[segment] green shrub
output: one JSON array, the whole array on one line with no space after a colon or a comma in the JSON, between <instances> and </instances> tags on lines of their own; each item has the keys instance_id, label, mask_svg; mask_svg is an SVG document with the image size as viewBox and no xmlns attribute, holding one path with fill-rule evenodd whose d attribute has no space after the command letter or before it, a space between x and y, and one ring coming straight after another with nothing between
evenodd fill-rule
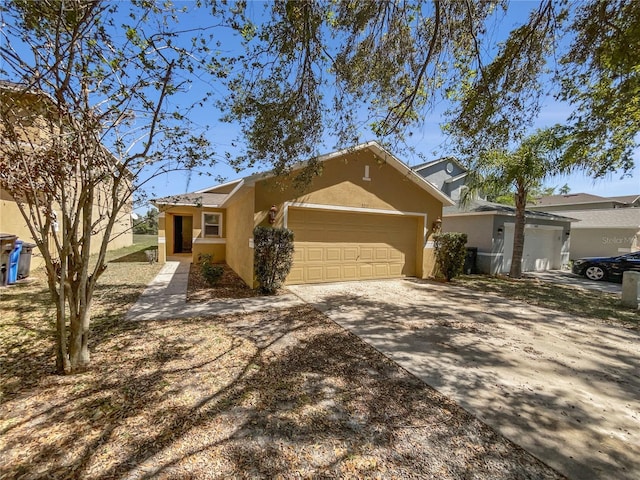
<instances>
[{"instance_id":1,"label":"green shrub","mask_svg":"<svg viewBox=\"0 0 640 480\"><path fill-rule=\"evenodd\" d=\"M461 274L463 269L466 255L466 251L467 235L463 233L452 233L444 233L434 236L435 246L436 264L439 272L449 281L456 276Z\"/></svg>"},{"instance_id":2,"label":"green shrub","mask_svg":"<svg viewBox=\"0 0 640 480\"><path fill-rule=\"evenodd\" d=\"M261 291L265 293L274 293L283 283L290 271L293 262L294 240L294 235L291 230L284 228L275 228L259 226L254 229L254 241L255 273Z\"/></svg>"},{"instance_id":3,"label":"green shrub","mask_svg":"<svg viewBox=\"0 0 640 480\"><path fill-rule=\"evenodd\" d=\"M221 277L224 271L222 267L213 263L213 255L209 254L199 254L198 259L198 263L202 274L206 280L208 284L212 286L216 284Z\"/></svg>"}]
</instances>

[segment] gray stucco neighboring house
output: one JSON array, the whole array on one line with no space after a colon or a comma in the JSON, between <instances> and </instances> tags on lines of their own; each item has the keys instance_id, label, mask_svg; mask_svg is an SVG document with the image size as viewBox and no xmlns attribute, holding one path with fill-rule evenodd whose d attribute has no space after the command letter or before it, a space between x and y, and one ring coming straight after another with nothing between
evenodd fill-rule
<instances>
[{"instance_id":1,"label":"gray stucco neighboring house","mask_svg":"<svg viewBox=\"0 0 640 480\"><path fill-rule=\"evenodd\" d=\"M600 256L615 256L640 250L640 194L609 197L602 197L585 193L571 194L546 196L535 200L528 208L537 211L552 212L581 220L573 226L570 254L571 259Z\"/></svg>"},{"instance_id":2,"label":"gray stucco neighboring house","mask_svg":"<svg viewBox=\"0 0 640 480\"><path fill-rule=\"evenodd\" d=\"M453 157L444 157L439 159L412 167L413 170L449 196L452 200L459 201L462 190L465 188L465 183L468 171L458 160Z\"/></svg>"},{"instance_id":3,"label":"gray stucco neighboring house","mask_svg":"<svg viewBox=\"0 0 640 480\"><path fill-rule=\"evenodd\" d=\"M443 210L442 232L462 232L468 235L468 247L477 247L477 268L479 273L497 274L510 272L515 228L515 207L477 200L466 207L448 207ZM522 263L522 271L541 271L565 268L569 261L571 222L576 220L564 215L526 210L525 241Z\"/></svg>"},{"instance_id":4,"label":"gray stucco neighboring house","mask_svg":"<svg viewBox=\"0 0 640 480\"><path fill-rule=\"evenodd\" d=\"M572 225L570 256L572 260L583 257L602 256L615 256L640 250L640 208L618 208L612 209L562 211L561 214L581 220Z\"/></svg>"},{"instance_id":5,"label":"gray stucco neighboring house","mask_svg":"<svg viewBox=\"0 0 640 480\"><path fill-rule=\"evenodd\" d=\"M415 171L458 203L457 207L448 207L443 210L442 232L459 232L466 233L468 237L467 247L477 248L477 259L476 264L478 272L491 274L508 273L510 269L513 250L513 240L515 228L515 208L478 199L466 207L459 206L460 196L465 187L467 171L463 165L454 158L447 157L413 167ZM568 265L569 259L570 235L572 218L568 215L526 210L525 244L521 271L538 271L561 268Z\"/></svg>"}]
</instances>

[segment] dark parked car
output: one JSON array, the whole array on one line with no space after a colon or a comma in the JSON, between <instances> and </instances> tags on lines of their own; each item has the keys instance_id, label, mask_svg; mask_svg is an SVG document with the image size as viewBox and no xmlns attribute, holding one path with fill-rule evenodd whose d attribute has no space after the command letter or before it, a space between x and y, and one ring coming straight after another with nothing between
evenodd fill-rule
<instances>
[{"instance_id":1,"label":"dark parked car","mask_svg":"<svg viewBox=\"0 0 640 480\"><path fill-rule=\"evenodd\" d=\"M604 280L621 281L622 277L624 271L635 271L640 272L640 251L614 257L606 257L582 258L574 261L572 269L573 273L584 276L592 280Z\"/></svg>"}]
</instances>

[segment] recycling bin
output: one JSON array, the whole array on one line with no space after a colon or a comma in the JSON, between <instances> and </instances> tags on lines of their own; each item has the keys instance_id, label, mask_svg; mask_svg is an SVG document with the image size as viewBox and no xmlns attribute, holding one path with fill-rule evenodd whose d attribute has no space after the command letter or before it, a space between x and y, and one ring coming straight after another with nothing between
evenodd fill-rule
<instances>
[{"instance_id":1,"label":"recycling bin","mask_svg":"<svg viewBox=\"0 0 640 480\"><path fill-rule=\"evenodd\" d=\"M14 248L9 255L8 272L8 277L7 284L13 284L17 282L18 276L18 265L23 242L20 240L16 240Z\"/></svg>"},{"instance_id":2,"label":"recycling bin","mask_svg":"<svg viewBox=\"0 0 640 480\"><path fill-rule=\"evenodd\" d=\"M10 253L14 250L17 239L16 235L0 233L0 260L1 282L2 287L8 284L9 275Z\"/></svg>"},{"instance_id":3,"label":"recycling bin","mask_svg":"<svg viewBox=\"0 0 640 480\"><path fill-rule=\"evenodd\" d=\"M17 277L20 279L27 278L30 274L30 268L33 249L36 245L31 243L23 242L21 252L19 257Z\"/></svg>"}]
</instances>

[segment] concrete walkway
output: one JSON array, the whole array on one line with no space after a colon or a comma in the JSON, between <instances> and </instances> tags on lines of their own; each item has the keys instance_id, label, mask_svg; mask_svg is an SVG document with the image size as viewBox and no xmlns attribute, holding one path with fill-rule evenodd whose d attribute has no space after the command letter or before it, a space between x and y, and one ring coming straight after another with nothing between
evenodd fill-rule
<instances>
[{"instance_id":1,"label":"concrete walkway","mask_svg":"<svg viewBox=\"0 0 640 480\"><path fill-rule=\"evenodd\" d=\"M571 479L640 479L640 332L596 320L581 318L503 298L448 285L411 279L294 286L287 287L341 325L519 445Z\"/></svg>"},{"instance_id":2,"label":"concrete walkway","mask_svg":"<svg viewBox=\"0 0 640 480\"><path fill-rule=\"evenodd\" d=\"M190 260L181 260L179 261L167 261L158 274L126 314L125 320L138 321L159 320L185 318L193 318L205 316L235 314L269 310L277 308L287 308L305 303L300 298L292 294L288 294L277 296L268 296L229 300L213 300L209 302L190 303L186 301L190 265Z\"/></svg>"}]
</instances>

